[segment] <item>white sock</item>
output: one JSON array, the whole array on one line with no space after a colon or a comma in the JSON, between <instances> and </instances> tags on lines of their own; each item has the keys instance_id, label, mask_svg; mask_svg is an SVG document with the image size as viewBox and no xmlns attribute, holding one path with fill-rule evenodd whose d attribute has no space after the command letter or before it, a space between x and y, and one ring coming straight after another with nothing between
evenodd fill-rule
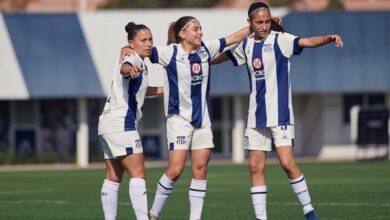
<instances>
[{"instance_id":1,"label":"white sock","mask_svg":"<svg viewBox=\"0 0 390 220\"><path fill-rule=\"evenodd\" d=\"M105 179L101 190L101 198L104 215L105 220L115 220L116 218L117 209L118 197L118 192L120 184L120 183L115 182Z\"/></svg>"},{"instance_id":2,"label":"white sock","mask_svg":"<svg viewBox=\"0 0 390 220\"><path fill-rule=\"evenodd\" d=\"M200 220L201 218L202 210L206 193L207 185L207 180L202 180L192 179L191 184L189 190L190 211L190 220Z\"/></svg>"},{"instance_id":3,"label":"white sock","mask_svg":"<svg viewBox=\"0 0 390 220\"><path fill-rule=\"evenodd\" d=\"M153 204L151 209L150 212L153 216L158 216L165 204L169 196L172 192L174 188L175 184L175 181L170 180L165 174L159 179L157 186L157 188Z\"/></svg>"},{"instance_id":4,"label":"white sock","mask_svg":"<svg viewBox=\"0 0 390 220\"><path fill-rule=\"evenodd\" d=\"M251 187L251 191L252 201L256 216L257 219L266 220L267 220L266 204L267 192L267 186L265 185L261 186L259 186Z\"/></svg>"},{"instance_id":5,"label":"white sock","mask_svg":"<svg viewBox=\"0 0 390 220\"><path fill-rule=\"evenodd\" d=\"M295 179L291 179L289 180L291 184L293 190L296 195L297 195L298 199L303 207L304 214L305 214L313 210L315 210L314 209L311 203L311 200L307 185L304 177L303 174L301 176Z\"/></svg>"},{"instance_id":6,"label":"white sock","mask_svg":"<svg viewBox=\"0 0 390 220\"><path fill-rule=\"evenodd\" d=\"M131 178L129 184L129 192L130 198L137 220L149 220L148 214L147 201L146 187L145 180L141 178Z\"/></svg>"}]
</instances>

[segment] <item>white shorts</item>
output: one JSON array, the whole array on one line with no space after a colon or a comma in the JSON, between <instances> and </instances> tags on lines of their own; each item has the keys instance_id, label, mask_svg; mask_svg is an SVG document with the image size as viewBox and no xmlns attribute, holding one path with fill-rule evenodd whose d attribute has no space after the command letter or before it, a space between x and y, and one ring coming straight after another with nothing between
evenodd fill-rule
<instances>
[{"instance_id":1,"label":"white shorts","mask_svg":"<svg viewBox=\"0 0 390 220\"><path fill-rule=\"evenodd\" d=\"M126 132L114 133L99 135L100 143L104 153L104 159L117 159L117 157L139 153L143 153L143 150L140 137L137 131L128 131Z\"/></svg>"},{"instance_id":2,"label":"white shorts","mask_svg":"<svg viewBox=\"0 0 390 220\"><path fill-rule=\"evenodd\" d=\"M213 136L211 128L207 127L203 128L195 128L187 121L179 115L172 115L167 118L167 138L168 150L174 150L178 149L193 150L210 148L214 148L213 140Z\"/></svg>"},{"instance_id":3,"label":"white shorts","mask_svg":"<svg viewBox=\"0 0 390 220\"><path fill-rule=\"evenodd\" d=\"M244 141L244 148L248 150L268 151L272 151L272 140L274 141L275 147L286 146L294 146L294 140L295 136L294 131L294 125L282 125L284 126L279 126L263 128L248 128L245 130Z\"/></svg>"}]
</instances>

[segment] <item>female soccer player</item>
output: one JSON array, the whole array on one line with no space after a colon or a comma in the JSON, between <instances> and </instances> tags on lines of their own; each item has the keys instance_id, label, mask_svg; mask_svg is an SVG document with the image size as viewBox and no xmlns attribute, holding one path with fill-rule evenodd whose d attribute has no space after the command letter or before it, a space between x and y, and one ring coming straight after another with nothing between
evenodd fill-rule
<instances>
[{"instance_id":1,"label":"female soccer player","mask_svg":"<svg viewBox=\"0 0 390 220\"><path fill-rule=\"evenodd\" d=\"M247 124L244 139L244 147L249 151L249 166L251 178L251 188L252 200L257 219L267 220L266 207L266 200L267 190L264 173L265 169L266 152L271 150L271 144L273 138L279 161L290 181L293 190L303 207L305 218L311 220L319 219L314 210L304 176L298 167L293 157L294 135L294 121L292 105L290 82L290 57L301 53L304 48L313 48L334 42L336 47L343 47L343 42L339 35L330 35L302 38L283 32L283 28L274 24L271 20L271 14L268 6L262 2L252 3L248 10L248 22L254 34L245 39L233 49L222 54L212 63L218 63L230 58L235 66L246 64L249 72L251 82L250 87L250 99Z\"/></svg>"},{"instance_id":2,"label":"female soccer player","mask_svg":"<svg viewBox=\"0 0 390 220\"><path fill-rule=\"evenodd\" d=\"M214 147L208 106L210 79L210 63L225 47L242 41L250 32L249 27L244 28L224 38L203 42L202 38L203 32L199 20L190 16L185 16L170 25L168 33L168 46L156 47L152 49L151 61L165 67L166 71L164 89L165 111L167 119L167 135L169 155L169 166L158 182L155 198L150 213L151 220L157 219L167 199L174 189L175 185L183 170L186 159L187 151L191 151L192 175L192 181L189 189L190 211L190 220L200 219L207 187L207 167L210 157L212 148Z\"/></svg>"},{"instance_id":3,"label":"female soccer player","mask_svg":"<svg viewBox=\"0 0 390 220\"><path fill-rule=\"evenodd\" d=\"M152 87L148 88L147 80L148 76L147 70L144 62L144 58L150 56L153 44L151 31L144 25L131 22L126 25L125 29L128 34L128 45L135 51L132 55L128 56L119 63L114 74L111 86L111 90L99 120L98 132L100 141L104 154L106 169L106 176L101 191L101 197L105 220L116 220L118 193L119 186L125 170L130 178L129 185L129 193L132 205L136 216L138 220L148 220L148 214L144 167L144 159L142 145L137 129L139 123L142 117L142 109L145 95L154 95L162 93L162 88L156 87Z\"/></svg>"}]
</instances>

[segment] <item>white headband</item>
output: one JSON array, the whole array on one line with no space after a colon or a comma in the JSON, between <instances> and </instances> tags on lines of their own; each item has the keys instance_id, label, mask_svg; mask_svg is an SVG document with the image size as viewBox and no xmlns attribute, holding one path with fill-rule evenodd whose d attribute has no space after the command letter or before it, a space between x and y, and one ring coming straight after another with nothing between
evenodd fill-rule
<instances>
[{"instance_id":1,"label":"white headband","mask_svg":"<svg viewBox=\"0 0 390 220\"><path fill-rule=\"evenodd\" d=\"M249 14L248 18L249 17L253 16L251 15L258 11L261 10L266 10L270 12L270 10L268 8L264 7L260 7L255 9Z\"/></svg>"},{"instance_id":2,"label":"white headband","mask_svg":"<svg viewBox=\"0 0 390 220\"><path fill-rule=\"evenodd\" d=\"M187 22L187 24L183 26L183 27L179 32L180 34L181 31L185 31L183 30L188 27L191 23L197 20L196 18L193 19Z\"/></svg>"}]
</instances>

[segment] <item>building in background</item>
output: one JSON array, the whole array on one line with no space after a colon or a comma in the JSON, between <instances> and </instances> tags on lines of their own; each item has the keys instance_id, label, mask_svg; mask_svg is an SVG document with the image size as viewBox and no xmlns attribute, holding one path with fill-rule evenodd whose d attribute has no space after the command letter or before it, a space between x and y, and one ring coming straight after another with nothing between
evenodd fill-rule
<instances>
[{"instance_id":1,"label":"building in background","mask_svg":"<svg viewBox=\"0 0 390 220\"><path fill-rule=\"evenodd\" d=\"M64 162L75 162L77 146L87 142L90 161L102 161L102 155L97 138L97 123L110 83L113 68L121 46L126 43L124 27L128 21L147 24L153 31L156 45L165 43L168 24L181 16L189 14L198 17L203 24L205 40L224 36L246 24L246 10L169 9L165 10L132 10L64 13L0 14L0 21L0 134L0 163L6 162L12 155L20 161L34 162L31 158L40 154L40 160ZM329 33L340 33L345 40L345 48L338 50L329 45L314 50L306 49L302 56L293 58L292 73L294 108L296 119L296 153L300 156L315 156L325 159L353 159L356 155L356 146L350 140L350 126L349 109L356 104L367 106L375 105L390 106L389 40L390 12L339 12L291 13L285 8L274 8L272 14L283 16L283 24L287 30L301 36L308 36ZM244 156L242 148L242 134L245 124L249 89L245 67L234 68L229 62L214 67L211 79L211 115L215 142L214 157L226 158L238 155L234 160L241 161ZM145 151L150 158L166 158L165 120L163 113L163 101L161 97L146 100L144 108L145 117L141 126ZM156 74L152 79L151 85L161 85L163 70L151 65L151 71ZM379 24L375 37L371 35L371 23ZM71 10L77 10L79 1L73 1ZM36 4L45 0L30 0ZM308 1L300 1L307 4L313 1Z\"/></svg>"}]
</instances>

